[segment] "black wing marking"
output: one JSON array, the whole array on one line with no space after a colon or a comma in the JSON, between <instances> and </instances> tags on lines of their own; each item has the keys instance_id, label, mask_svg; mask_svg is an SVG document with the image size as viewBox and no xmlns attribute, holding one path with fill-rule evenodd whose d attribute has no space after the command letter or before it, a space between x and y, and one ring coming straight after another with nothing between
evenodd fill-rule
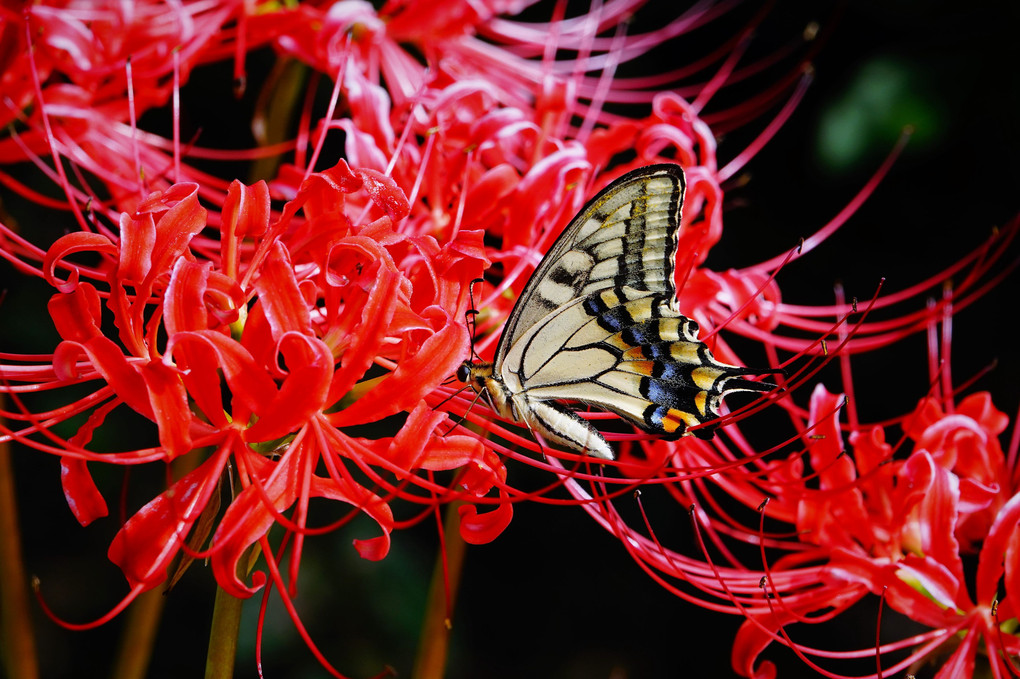
<instances>
[{"instance_id":1,"label":"black wing marking","mask_svg":"<svg viewBox=\"0 0 1020 679\"><path fill-rule=\"evenodd\" d=\"M698 324L672 309L672 298L626 286L598 292L565 306L541 322L511 350L507 365L516 365L515 377L528 404L558 400L576 400L614 412L641 428L668 439L680 437L690 427L718 419L721 399L732 391L765 392L776 386L743 378L763 372L718 362L705 344L698 339ZM710 429L698 430L698 435L711 436Z\"/></svg>"}]
</instances>

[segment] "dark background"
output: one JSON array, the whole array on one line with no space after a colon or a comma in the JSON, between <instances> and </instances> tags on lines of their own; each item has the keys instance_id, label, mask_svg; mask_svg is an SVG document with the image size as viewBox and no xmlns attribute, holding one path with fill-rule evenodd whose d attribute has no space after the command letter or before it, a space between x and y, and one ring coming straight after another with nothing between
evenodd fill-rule
<instances>
[{"instance_id":1,"label":"dark background","mask_svg":"<svg viewBox=\"0 0 1020 679\"><path fill-rule=\"evenodd\" d=\"M787 250L833 217L868 180L908 123L918 131L874 196L834 238L783 273L780 283L786 302L829 303L837 279L851 295L869 298L881 276L891 292L941 270L1017 213L1020 146L1017 30L1020 14L1014 3L858 0L839 8L828 3L784 2L760 25L746 59L748 63L795 39L810 20L820 20L827 38L814 59L815 82L790 121L745 170L751 181L728 189L724 238L708 262L715 269L748 265ZM451 679L520 677L607 678L732 676L728 656L739 619L697 609L670 596L638 569L615 538L600 529L579 509L520 504L507 531L492 544L469 548L457 605L448 675ZM387 665L410 677L437 542L434 525L394 533L393 552L380 564L360 560L349 544L357 529L310 540L302 563L299 605L305 623L332 662L352 676L369 676ZM80 529L64 506L56 460L18 449L15 458L27 568L42 578L47 600L66 618L82 621L98 614L124 594L123 577L105 558L115 521ZM1012 417L1018 406L1014 277L954 320L954 377L960 384L997 358L998 367L974 387L991 390L999 408ZM211 573L199 563L169 595L150 677L198 676L203 667L213 590ZM863 419L881 419L910 411L927 388L924 340L918 336L890 352L854 363ZM70 634L39 616L37 627L44 677L105 675L124 617L96 631ZM272 605L266 625L265 670L267 677L316 677L326 675L300 641L281 607ZM51 329L11 320L30 317L31 286L20 280L7 297L0 337L3 350L40 351L52 345ZM830 649L863 648L873 643L874 609L865 609L821 630L791 627L796 639ZM674 56L682 64L706 52L722 31L732 31L758 7L738 7L733 21L688 37ZM253 646L257 599L250 600L242 627L237 677L256 677ZM738 153L779 107L745 129L730 133L719 143L721 163ZM769 651L784 678L817 676L785 649ZM229 94L229 76L212 69L196 71L194 86ZM759 80L720 97L738 100L796 63L793 58ZM548 480L532 469L516 466L510 469L512 484L537 486ZM689 521L683 507L656 505L660 519L672 512L681 533ZM668 3L654 4L634 22L634 33ZM832 669L862 675L874 666L846 668ZM528 12L537 19L549 16L546 6Z\"/></svg>"}]
</instances>

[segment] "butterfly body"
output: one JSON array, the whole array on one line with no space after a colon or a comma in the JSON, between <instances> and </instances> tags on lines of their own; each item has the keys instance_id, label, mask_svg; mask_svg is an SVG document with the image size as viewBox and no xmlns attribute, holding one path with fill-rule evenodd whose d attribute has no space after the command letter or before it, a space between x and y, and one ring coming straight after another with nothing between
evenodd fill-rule
<instances>
[{"instance_id":1,"label":"butterfly body","mask_svg":"<svg viewBox=\"0 0 1020 679\"><path fill-rule=\"evenodd\" d=\"M457 375L486 397L502 418L523 423L545 439L602 459L614 459L613 449L600 432L560 401L579 402L616 413L643 429L666 438L678 438L691 427L717 418L720 400L727 391L766 391L772 386L739 377L758 372L717 362L706 345L698 340L698 324L678 311L673 273L684 188L683 172L677 165L657 165L635 170L619 178L589 202L562 233L531 277L508 320L492 363L465 362ZM711 435L711 430L701 428L694 433Z\"/></svg>"}]
</instances>

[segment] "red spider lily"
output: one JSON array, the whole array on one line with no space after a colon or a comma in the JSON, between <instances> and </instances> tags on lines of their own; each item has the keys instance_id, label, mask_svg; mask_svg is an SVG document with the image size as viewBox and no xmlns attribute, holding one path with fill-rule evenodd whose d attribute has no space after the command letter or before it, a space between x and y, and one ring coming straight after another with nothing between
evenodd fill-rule
<instances>
[{"instance_id":1,"label":"red spider lily","mask_svg":"<svg viewBox=\"0 0 1020 679\"><path fill-rule=\"evenodd\" d=\"M895 459L883 427L863 427L851 434L852 457L844 455L837 417L840 397L819 389L812 398L812 421L817 423L807 450L819 481L816 490L795 482L802 472L798 461L784 470L783 494L778 499L780 515L792 510L800 542L813 546L770 564L767 591L779 594L777 602L744 609L749 618L735 641L734 667L745 676L772 677L775 670L768 662L755 667L758 654L774 639L792 645L805 655L827 655L822 651L796 645L781 628L791 622L830 620L870 593L881 597L884 603L932 631L855 653L827 653L835 657L865 657L877 654L881 673L899 672L924 660L938 662L938 677L975 677L975 657L979 650L995 677L1010 676L1020 650L1020 640L1014 632L1020 581L1017 553L1020 543L1020 496L1008 475L1005 457L997 439L1008 423L1005 415L994 408L987 392L968 396L948 415L926 398L903 423L915 446L906 459ZM976 579L968 580L962 557L977 553ZM988 462L969 475L964 458ZM883 667L881 658L887 653L901 656L893 665ZM914 647L904 659L902 650ZM815 560L820 566L803 566Z\"/></svg>"},{"instance_id":2,"label":"red spider lily","mask_svg":"<svg viewBox=\"0 0 1020 679\"><path fill-rule=\"evenodd\" d=\"M102 13L44 6L7 18L35 48L10 57L5 74L20 86L6 114L24 127L4 142L4 163L28 160L59 178L67 209L91 202L95 220L78 215L80 229L42 252L10 232L1 254L27 272L38 268L58 290L49 309L63 341L45 360L8 358L0 370L12 395L94 382L96 391L55 411L6 413L24 425L9 436L61 457L65 497L82 524L107 513L87 465L187 460L189 470L127 521L109 549L136 593L164 582L174 556L209 556L218 583L237 596L249 596L268 576L246 577L244 552L257 541L277 589L294 592L304 536L338 526L360 513L372 518L383 534L355 543L366 559L385 556L391 531L428 514L418 508L403 522L393 508L465 499L460 530L469 542L490 541L508 524L515 500L559 501L507 487L501 454L555 471L581 504L652 568L681 575L718 594L719 570L699 559L680 560L626 526L611 507L610 498L638 483L667 484L677 498L695 497L707 473L741 468L761 458L730 424L725 444L629 442L622 447L619 475L563 470L578 457L546 450L441 385L469 351L464 321L471 283L490 261L501 265L479 291L479 352L490 352L515 296L565 222L597 188L631 167L667 160L683 164L689 181L681 249L681 306L701 322L720 359L738 361L718 330L723 327L758 341L776 366L780 351L825 354L816 338L826 335L846 354L884 345L924 327L940 308L844 331L851 304L809 310L782 304L775 276L783 257L740 271L713 272L702 265L722 233L722 187L789 114L807 83L799 62L759 99L713 114L719 132L746 122L784 95L790 100L750 146L722 164L703 109L720 88L758 68L738 65L755 20L708 62L713 71L698 91L661 92L662 78L614 79L620 62L719 15L728 4L703 4L650 34L603 36L639 4L627 0L554 25L552 31L498 18L500 4L391 2L377 12L366 3L306 3L291 11L270 11L276 3L179 3L170 16L154 3L126 16L128 2L102 5ZM220 181L181 162L181 144L138 132L134 122L144 110L164 105L195 66L268 42L338 83L325 116L305 105L296 139L264 153L294 149L294 157L268 185ZM154 423L160 446L115 454L88 451L92 434L121 403ZM307 525L312 497L339 501L353 508L343 520L319 529ZM549 454L546 462L529 458L464 427L450 432L445 411L464 416L499 439ZM280 577L268 533L275 524L290 532L290 580ZM314 173L330 133L343 132L346 161ZM350 428L401 414L407 420L374 439L354 435ZM214 516L226 469L236 472L229 504L213 531L202 521ZM607 112L607 104L649 102L651 111L635 119ZM52 427L87 413L87 421L66 441ZM973 513L972 537L993 519L992 502ZM190 156L248 158L255 152L221 152L192 146ZM722 485L743 501L749 484L724 477ZM804 249L844 222L857 200ZM971 295L983 280L976 273L957 293ZM0 177L22 194L37 198L11 175ZM427 59L427 68L400 45L413 44ZM454 482L437 482L434 472L453 470ZM89 266L68 260L79 251L90 255ZM558 47L577 53L576 60L558 59ZM103 312L115 319L116 331L103 328ZM975 255L975 272L995 259ZM753 596L757 579L738 583ZM152 49L126 60L139 43ZM788 403L794 422L807 414ZM899 298L875 301L878 310ZM791 388L813 375L793 377Z\"/></svg>"},{"instance_id":3,"label":"red spider lily","mask_svg":"<svg viewBox=\"0 0 1020 679\"><path fill-rule=\"evenodd\" d=\"M391 225L408 210L402 193L390 182L367 170L351 170L342 160L334 169L310 176L272 224L266 184L231 186L224 209L220 259L215 263L196 259L189 242L207 223L194 186L179 184L140 203L133 214L123 214L119 244L100 234L70 233L51 246L43 266L47 277L60 291L50 301L50 312L63 340L54 353L51 367L4 368L11 394L96 380L100 386L94 393L52 413L6 413L30 425L9 435L41 450L61 450L64 489L70 505L83 525L106 513L106 506L88 474L87 462L130 464L197 455L193 469L129 519L111 545L110 558L122 567L135 594L165 581L169 564L214 496L229 461L237 473L235 494L206 550L220 584L239 597L255 591L238 579L237 568L242 552L278 521L298 533L292 559L292 578L296 577L309 500L316 496L344 502L377 521L383 535L355 543L363 557L377 559L386 555L394 519L388 503L395 497L430 503L444 491L417 473L472 466L460 481L469 494L483 495L504 476L503 467L472 438L442 435L444 417L425 408L422 398L464 358L450 346L465 346L463 318L468 282L480 274L484 261L477 232L464 231L442 248L432 238L400 236ZM108 454L85 451L90 435L119 403L155 422L161 443L158 448ZM404 409L411 414L398 436L369 440L344 434L344 428L376 421ZM358 228L345 215L346 195L363 190L373 198L375 220ZM85 250L101 256L92 276L107 287L102 293L65 259ZM55 424L84 411L93 413L72 441L60 441L50 431ZM114 316L120 344L103 334L99 318L103 307ZM386 376L365 382L365 373L373 363L388 367ZM299 209L307 220L285 240ZM71 270L67 282L55 278L60 267ZM465 530L479 530L466 515Z\"/></svg>"}]
</instances>

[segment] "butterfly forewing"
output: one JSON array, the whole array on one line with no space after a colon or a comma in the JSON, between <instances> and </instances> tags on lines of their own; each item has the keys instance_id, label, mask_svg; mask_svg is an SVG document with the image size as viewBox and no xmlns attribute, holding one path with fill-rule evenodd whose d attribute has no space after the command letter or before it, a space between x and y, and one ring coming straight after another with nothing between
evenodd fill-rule
<instances>
[{"instance_id":1,"label":"butterfly forewing","mask_svg":"<svg viewBox=\"0 0 1020 679\"><path fill-rule=\"evenodd\" d=\"M563 305L597 291L621 285L629 285L674 296L673 272L680 212L684 190L683 172L677 165L653 165L624 175L594 197L566 227L530 279L507 322L496 353L496 364L500 362L514 343L538 322Z\"/></svg>"}]
</instances>

